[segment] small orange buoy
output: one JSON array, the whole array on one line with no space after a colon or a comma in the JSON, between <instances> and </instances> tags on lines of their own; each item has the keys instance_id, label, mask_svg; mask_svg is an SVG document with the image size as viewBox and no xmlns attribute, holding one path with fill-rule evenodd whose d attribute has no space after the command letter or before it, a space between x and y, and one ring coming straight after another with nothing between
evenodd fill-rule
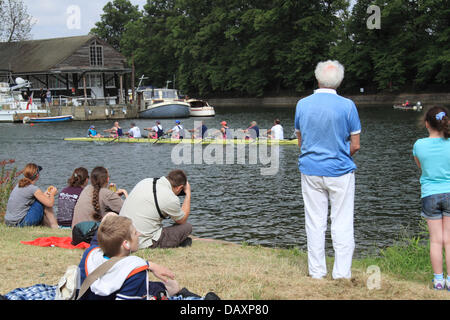
<instances>
[{"instance_id":1,"label":"small orange buoy","mask_svg":"<svg viewBox=\"0 0 450 320\"><path fill-rule=\"evenodd\" d=\"M30 123L30 126L34 126L34 123Z\"/></svg>"}]
</instances>

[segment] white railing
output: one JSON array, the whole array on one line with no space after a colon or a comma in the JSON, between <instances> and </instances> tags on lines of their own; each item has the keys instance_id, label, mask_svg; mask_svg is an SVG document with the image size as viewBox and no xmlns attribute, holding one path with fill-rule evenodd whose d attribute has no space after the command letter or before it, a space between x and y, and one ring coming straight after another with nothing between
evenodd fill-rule
<instances>
[{"instance_id":1,"label":"white railing","mask_svg":"<svg viewBox=\"0 0 450 320\"><path fill-rule=\"evenodd\" d=\"M97 98L95 97L89 97L85 98L84 96L70 96L61 95L57 96L52 96L52 100L51 105L55 107L55 101L58 101L57 106L73 106L77 107L80 106L84 106L85 102L88 106L105 105L116 105L117 96L114 96Z\"/></svg>"}]
</instances>

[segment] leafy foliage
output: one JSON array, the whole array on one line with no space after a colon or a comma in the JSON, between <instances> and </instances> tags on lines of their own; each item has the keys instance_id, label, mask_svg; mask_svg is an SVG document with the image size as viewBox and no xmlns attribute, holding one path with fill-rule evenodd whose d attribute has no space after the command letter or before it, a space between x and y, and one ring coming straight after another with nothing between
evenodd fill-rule
<instances>
[{"instance_id":1,"label":"leafy foliage","mask_svg":"<svg viewBox=\"0 0 450 320\"><path fill-rule=\"evenodd\" d=\"M350 8L349 0L149 0L141 11L127 0L115 0L106 5L101 20L92 31L118 48L129 60L133 58L138 76L145 74L154 86L164 86L168 81L188 94L238 96L260 96L285 92L296 94L310 92L315 87L314 68L319 61L327 59L337 59L346 67L346 77L341 89L350 91L365 87L375 91L412 89L416 90L448 85L450 81L450 0L359 0ZM381 29L368 29L367 24L370 14L367 10L370 5L377 5L381 11Z\"/></svg>"},{"instance_id":2,"label":"leafy foliage","mask_svg":"<svg viewBox=\"0 0 450 320\"><path fill-rule=\"evenodd\" d=\"M17 177L23 172L17 172L17 169L15 167L8 170L7 166L12 164L16 161L11 159L12 160L6 160L0 161L0 223L3 219L4 213L5 213L8 200L11 192L17 182Z\"/></svg>"}]
</instances>

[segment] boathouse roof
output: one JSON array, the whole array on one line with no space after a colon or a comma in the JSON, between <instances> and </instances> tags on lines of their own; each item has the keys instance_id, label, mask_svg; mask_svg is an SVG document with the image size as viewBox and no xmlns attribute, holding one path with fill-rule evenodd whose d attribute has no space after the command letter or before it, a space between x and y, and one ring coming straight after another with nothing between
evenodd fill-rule
<instances>
[{"instance_id":1,"label":"boathouse roof","mask_svg":"<svg viewBox=\"0 0 450 320\"><path fill-rule=\"evenodd\" d=\"M114 69L119 70L128 71L125 65L126 61L125 57L105 42L94 35L86 35L84 36L78 36L48 39L23 41L19 42L0 43L0 69L10 70L13 74L27 74L56 71L60 70L64 71L69 69L83 71L89 69L85 62L78 64L76 57L81 56L80 52L87 52L82 48L90 45L88 44L95 40L105 46L107 46L109 51L113 53L115 64ZM111 69L106 66L102 69Z\"/></svg>"}]
</instances>

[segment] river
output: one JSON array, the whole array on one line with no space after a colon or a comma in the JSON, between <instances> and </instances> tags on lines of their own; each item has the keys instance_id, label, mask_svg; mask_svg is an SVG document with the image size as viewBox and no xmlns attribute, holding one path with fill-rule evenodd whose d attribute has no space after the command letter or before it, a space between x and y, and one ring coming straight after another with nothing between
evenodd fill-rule
<instances>
[{"instance_id":1,"label":"river","mask_svg":"<svg viewBox=\"0 0 450 320\"><path fill-rule=\"evenodd\" d=\"M90 171L96 166L105 166L110 171L111 181L130 192L136 183L145 178L166 175L171 169L180 168L186 171L192 188L192 208L190 218L195 236L225 240L230 242L277 247L306 249L306 240L303 205L301 194L300 175L297 167L298 147L294 145L279 146L279 168L275 175L262 175L260 170L270 166L259 159L255 165L250 163L250 149L246 149L245 163L237 163L237 157L232 163L216 164L185 164L175 165L171 160L173 144L146 144L70 142L64 141L64 137L84 136L90 123L79 121L67 123L40 124L0 123L0 159L15 159L17 167L21 169L30 161L44 167L37 185L43 189L52 184L61 190L75 167L84 166ZM353 157L358 167L356 174L355 227L356 257L393 244L403 234L417 234L421 231L419 171L416 167L411 152L415 140L426 135L426 129L417 125L420 113L399 111L386 106L358 108L362 124L361 150ZM257 121L260 128L271 128L274 118L280 118L286 137L293 135L294 108L247 108L216 108L216 117L202 119L209 128L220 128L220 122L225 119L231 128L246 128L251 120ZM123 129L128 129L133 120L139 128L154 126L154 120L128 119L119 122ZM113 121L93 121L98 131L112 127ZM185 128L193 128L195 118L181 119ZM161 120L165 130L174 125L174 120ZM331 237L328 227L327 236L327 251L332 252Z\"/></svg>"}]
</instances>

